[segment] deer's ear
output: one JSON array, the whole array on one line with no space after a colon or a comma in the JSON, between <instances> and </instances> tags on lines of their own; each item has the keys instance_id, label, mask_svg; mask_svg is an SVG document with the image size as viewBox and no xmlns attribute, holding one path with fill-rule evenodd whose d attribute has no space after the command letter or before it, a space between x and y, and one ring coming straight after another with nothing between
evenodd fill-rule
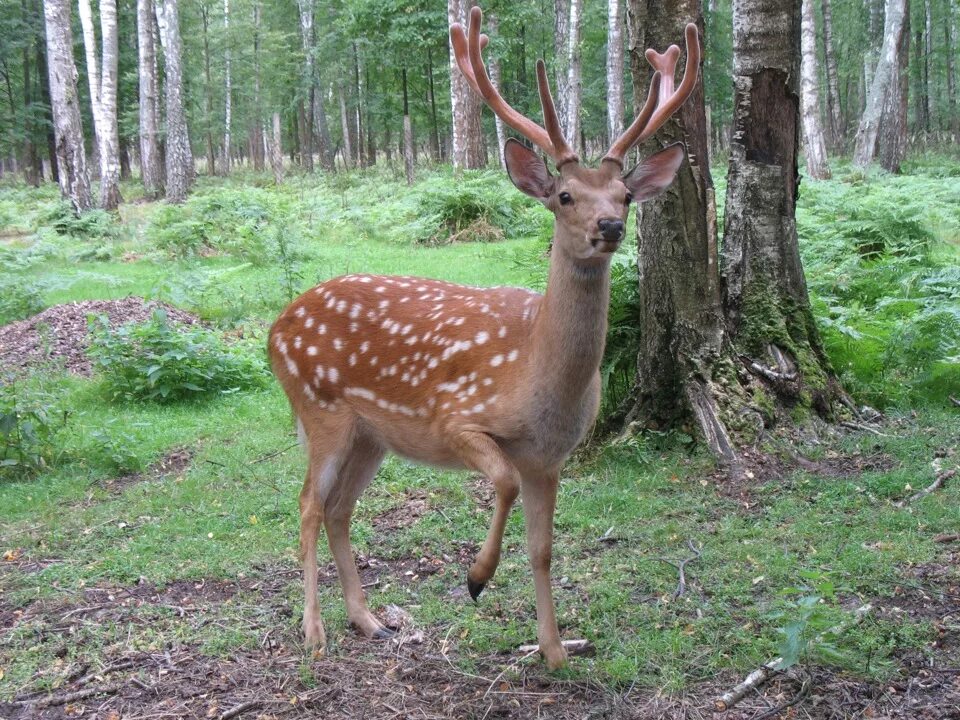
<instances>
[{"instance_id":1,"label":"deer's ear","mask_svg":"<svg viewBox=\"0 0 960 720\"><path fill-rule=\"evenodd\" d=\"M512 138L507 140L504 147L504 154L508 173L511 180L516 187L526 194L540 200L545 200L553 193L555 185L555 179L549 172L543 160L533 151Z\"/></svg>"},{"instance_id":2,"label":"deer's ear","mask_svg":"<svg viewBox=\"0 0 960 720\"><path fill-rule=\"evenodd\" d=\"M685 149L682 143L675 143L646 159L624 176L622 180L637 202L648 200L661 194L673 181L685 154Z\"/></svg>"}]
</instances>

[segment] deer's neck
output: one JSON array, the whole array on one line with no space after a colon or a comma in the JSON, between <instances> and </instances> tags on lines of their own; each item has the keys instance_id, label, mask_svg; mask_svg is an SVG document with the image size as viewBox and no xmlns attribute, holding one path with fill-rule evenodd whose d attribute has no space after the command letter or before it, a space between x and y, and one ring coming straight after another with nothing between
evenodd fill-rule
<instances>
[{"instance_id":1,"label":"deer's neck","mask_svg":"<svg viewBox=\"0 0 960 720\"><path fill-rule=\"evenodd\" d=\"M579 265L554 244L550 264L547 287L532 333L532 385L558 401L579 402L598 369L603 355L606 336L610 285L609 260L590 266Z\"/></svg>"}]
</instances>

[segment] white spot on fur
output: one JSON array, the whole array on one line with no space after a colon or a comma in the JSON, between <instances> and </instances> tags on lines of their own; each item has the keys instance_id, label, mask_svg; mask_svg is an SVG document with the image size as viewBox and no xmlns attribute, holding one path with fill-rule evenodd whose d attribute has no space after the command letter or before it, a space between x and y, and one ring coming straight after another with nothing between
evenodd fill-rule
<instances>
[{"instance_id":1,"label":"white spot on fur","mask_svg":"<svg viewBox=\"0 0 960 720\"><path fill-rule=\"evenodd\" d=\"M497 354L491 358L490 363L491 366L496 367L502 364L504 360L503 354Z\"/></svg>"},{"instance_id":2,"label":"white spot on fur","mask_svg":"<svg viewBox=\"0 0 960 720\"><path fill-rule=\"evenodd\" d=\"M318 348L315 346L307 346L306 351L307 355L312 356L316 356L318 353Z\"/></svg>"},{"instance_id":3,"label":"white spot on fur","mask_svg":"<svg viewBox=\"0 0 960 720\"><path fill-rule=\"evenodd\" d=\"M339 379L339 371L334 367L330 367L328 371L328 378L331 383L336 383Z\"/></svg>"},{"instance_id":4,"label":"white spot on fur","mask_svg":"<svg viewBox=\"0 0 960 720\"><path fill-rule=\"evenodd\" d=\"M507 356L507 362L513 362L517 360L519 353L517 349L514 349L509 352Z\"/></svg>"},{"instance_id":5,"label":"white spot on fur","mask_svg":"<svg viewBox=\"0 0 960 720\"><path fill-rule=\"evenodd\" d=\"M489 333L485 331L481 331L476 334L474 339L477 345L481 345L485 343L489 340Z\"/></svg>"}]
</instances>

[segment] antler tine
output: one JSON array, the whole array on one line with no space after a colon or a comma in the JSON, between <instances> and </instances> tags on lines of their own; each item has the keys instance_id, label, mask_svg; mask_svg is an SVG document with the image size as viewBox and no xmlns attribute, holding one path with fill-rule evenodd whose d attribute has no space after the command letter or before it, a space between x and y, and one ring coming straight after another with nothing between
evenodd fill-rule
<instances>
[{"instance_id":1,"label":"antler tine","mask_svg":"<svg viewBox=\"0 0 960 720\"><path fill-rule=\"evenodd\" d=\"M656 71L654 77L660 75L659 88L654 92L652 80L644 113L650 105L651 98L658 97L648 120L639 123L643 113L613 145L604 158L621 162L627 151L636 144L644 141L653 135L686 100L696 87L701 56L698 30L695 24L691 23L685 27L685 39L687 55L683 78L679 86L674 89L676 63L679 57L679 48L672 46L662 55L651 49L646 51L646 57Z\"/></svg>"},{"instance_id":2,"label":"antler tine","mask_svg":"<svg viewBox=\"0 0 960 720\"><path fill-rule=\"evenodd\" d=\"M543 128L511 107L503 98L488 77L482 57L481 51L486 44L486 36L481 34L482 12L479 7L472 7L470 15L469 26L465 35L462 25L458 23L452 24L450 29L451 41L458 66L473 90L482 97L493 112L512 128L550 156L558 166L576 157L558 132L561 144L555 142L554 133L549 133ZM551 113L556 119L556 112L550 97L550 110L544 109L545 117Z\"/></svg>"},{"instance_id":3,"label":"antler tine","mask_svg":"<svg viewBox=\"0 0 960 720\"><path fill-rule=\"evenodd\" d=\"M538 59L536 69L539 95L544 117L544 124L552 144L556 150L555 161L558 167L565 162L575 161L579 159L570 147L563 134L550 88L546 72L545 64L542 59Z\"/></svg>"}]
</instances>

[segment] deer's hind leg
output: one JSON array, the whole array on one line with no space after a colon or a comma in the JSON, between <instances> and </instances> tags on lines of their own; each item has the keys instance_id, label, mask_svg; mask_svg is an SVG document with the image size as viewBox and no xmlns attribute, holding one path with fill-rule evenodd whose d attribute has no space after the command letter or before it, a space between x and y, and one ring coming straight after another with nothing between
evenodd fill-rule
<instances>
[{"instance_id":1,"label":"deer's hind leg","mask_svg":"<svg viewBox=\"0 0 960 720\"><path fill-rule=\"evenodd\" d=\"M352 435L352 442L345 456L339 472L326 497L323 514L329 545L336 564L346 606L349 622L367 637L385 637L391 634L368 609L351 547L349 533L352 514L358 498L374 477L387 450L370 431L363 428L359 420Z\"/></svg>"}]
</instances>

